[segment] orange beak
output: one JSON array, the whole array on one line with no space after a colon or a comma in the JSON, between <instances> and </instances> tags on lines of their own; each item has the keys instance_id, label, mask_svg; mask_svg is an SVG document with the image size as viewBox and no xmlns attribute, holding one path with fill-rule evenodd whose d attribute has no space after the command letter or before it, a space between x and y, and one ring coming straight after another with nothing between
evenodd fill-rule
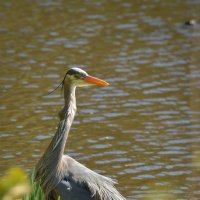
<instances>
[{"instance_id":1,"label":"orange beak","mask_svg":"<svg viewBox=\"0 0 200 200\"><path fill-rule=\"evenodd\" d=\"M87 82L95 85L103 86L107 86L110 84L102 80L95 77L90 76L86 76L83 80Z\"/></svg>"}]
</instances>

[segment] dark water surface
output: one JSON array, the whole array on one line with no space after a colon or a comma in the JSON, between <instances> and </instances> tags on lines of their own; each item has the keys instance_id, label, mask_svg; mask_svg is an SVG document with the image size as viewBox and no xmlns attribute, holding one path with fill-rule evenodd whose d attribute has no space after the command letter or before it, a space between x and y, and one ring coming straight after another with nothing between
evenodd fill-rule
<instances>
[{"instance_id":1,"label":"dark water surface","mask_svg":"<svg viewBox=\"0 0 200 200\"><path fill-rule=\"evenodd\" d=\"M153 199L200 200L200 92L200 30L199 25L189 27L181 23L189 19L199 20L200 6L200 0L167 0L130 0L94 1L90 0L80 1L21 0L17 1L0 1L0 96L0 105L1 161L0 165L1 175L9 168L16 165L31 170L49 143L55 131L58 119L57 114L63 103L62 97L59 91L45 97L41 96L56 87L64 75L66 69L75 66L81 67L91 74L109 82L111 86L103 88L95 87L77 89L77 95L78 111L67 143L66 152L70 155L90 168L118 180L118 190L130 200Z\"/></svg>"}]
</instances>

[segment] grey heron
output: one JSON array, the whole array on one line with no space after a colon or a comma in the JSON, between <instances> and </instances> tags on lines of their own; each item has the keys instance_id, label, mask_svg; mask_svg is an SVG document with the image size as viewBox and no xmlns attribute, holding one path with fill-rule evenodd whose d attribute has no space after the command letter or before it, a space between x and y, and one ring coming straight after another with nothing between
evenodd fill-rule
<instances>
[{"instance_id":1,"label":"grey heron","mask_svg":"<svg viewBox=\"0 0 200 200\"><path fill-rule=\"evenodd\" d=\"M45 152L37 164L35 170L36 171L35 180L40 183L46 200L57 200L59 195L62 200L125 200L125 198L118 192L114 186L115 182L110 178L106 177L95 172L86 167L68 155L64 155L64 150L69 131L73 121L76 111L76 100L75 93L76 87L80 87L84 86L95 85L106 86L110 84L102 80L95 77L90 76L83 70L79 68L72 68L67 71L62 82L62 85L64 89L64 99L65 101L64 106L60 112L59 115L60 120L58 124L57 130L50 144Z\"/></svg>"}]
</instances>

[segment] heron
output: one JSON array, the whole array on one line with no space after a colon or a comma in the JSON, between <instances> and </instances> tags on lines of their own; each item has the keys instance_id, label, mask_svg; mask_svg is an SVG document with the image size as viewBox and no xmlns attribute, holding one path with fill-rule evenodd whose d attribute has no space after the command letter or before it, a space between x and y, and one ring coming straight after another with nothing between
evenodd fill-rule
<instances>
[{"instance_id":1,"label":"heron","mask_svg":"<svg viewBox=\"0 0 200 200\"><path fill-rule=\"evenodd\" d=\"M95 77L88 75L88 73L81 69L76 67L70 69L67 71L61 84L64 91L64 105L59 114L59 118L60 120L58 124L57 130L47 149L39 161L36 165L35 170L35 180L40 183L44 196L44 200L57 200L59 196L61 200L126 200L118 191L115 187L116 181L112 179L105 176L99 174L80 163L68 155L64 155L65 146L71 126L73 122L76 111L76 101L75 92L77 87L89 86L93 85L106 86L110 84Z\"/></svg>"}]
</instances>

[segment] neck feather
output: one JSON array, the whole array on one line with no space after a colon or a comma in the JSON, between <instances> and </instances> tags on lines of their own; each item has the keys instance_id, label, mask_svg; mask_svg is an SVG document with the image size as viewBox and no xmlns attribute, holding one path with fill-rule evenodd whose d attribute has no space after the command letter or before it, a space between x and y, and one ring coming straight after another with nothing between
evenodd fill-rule
<instances>
[{"instance_id":1,"label":"neck feather","mask_svg":"<svg viewBox=\"0 0 200 200\"><path fill-rule=\"evenodd\" d=\"M56 154L58 158L60 158L61 159L64 152L64 150L68 135L76 112L76 105L75 90L76 88L72 85L66 85L65 87L64 96L65 104L63 108L60 112L59 114L60 120L57 131L50 145L51 147L52 154Z\"/></svg>"},{"instance_id":2,"label":"neck feather","mask_svg":"<svg viewBox=\"0 0 200 200\"><path fill-rule=\"evenodd\" d=\"M36 167L36 179L40 180L44 191L48 193L52 188L49 187L49 183L52 183L52 187L56 185L61 177L55 177L55 174L60 174L59 176L61 176L60 172L59 171L64 150L66 142L76 111L76 104L75 91L76 87L70 84L65 83L64 88L64 94L65 104L63 108L59 114L60 120L58 125L57 130L49 146L44 154L38 163Z\"/></svg>"}]
</instances>

